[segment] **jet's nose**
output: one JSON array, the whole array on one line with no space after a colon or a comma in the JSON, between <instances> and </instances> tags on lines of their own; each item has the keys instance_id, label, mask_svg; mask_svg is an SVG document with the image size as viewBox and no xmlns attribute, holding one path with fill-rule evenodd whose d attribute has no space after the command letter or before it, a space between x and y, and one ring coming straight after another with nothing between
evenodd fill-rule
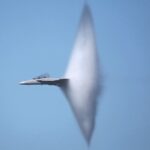
<instances>
[{"instance_id":1,"label":"jet's nose","mask_svg":"<svg viewBox=\"0 0 150 150\"><path fill-rule=\"evenodd\" d=\"M22 81L18 83L21 85L30 85L32 82L29 80L30 81L26 80L28 81Z\"/></svg>"},{"instance_id":2,"label":"jet's nose","mask_svg":"<svg viewBox=\"0 0 150 150\"><path fill-rule=\"evenodd\" d=\"M25 80L27 81L22 81L18 83L21 85L40 85L41 83L36 80Z\"/></svg>"},{"instance_id":3,"label":"jet's nose","mask_svg":"<svg viewBox=\"0 0 150 150\"><path fill-rule=\"evenodd\" d=\"M19 82L20 85L26 85L26 82L24 81Z\"/></svg>"}]
</instances>

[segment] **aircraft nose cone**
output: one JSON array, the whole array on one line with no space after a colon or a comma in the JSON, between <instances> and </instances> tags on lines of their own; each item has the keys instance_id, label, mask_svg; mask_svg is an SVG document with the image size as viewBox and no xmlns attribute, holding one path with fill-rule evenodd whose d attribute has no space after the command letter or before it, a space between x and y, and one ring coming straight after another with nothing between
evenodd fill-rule
<instances>
[{"instance_id":1,"label":"aircraft nose cone","mask_svg":"<svg viewBox=\"0 0 150 150\"><path fill-rule=\"evenodd\" d=\"M21 85L25 85L25 83L26 82L22 81L18 83Z\"/></svg>"}]
</instances>

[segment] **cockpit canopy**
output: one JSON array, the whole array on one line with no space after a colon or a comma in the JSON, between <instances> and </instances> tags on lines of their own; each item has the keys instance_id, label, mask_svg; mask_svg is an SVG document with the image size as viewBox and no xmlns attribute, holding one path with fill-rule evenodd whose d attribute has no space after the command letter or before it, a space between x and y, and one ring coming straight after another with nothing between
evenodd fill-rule
<instances>
[{"instance_id":1,"label":"cockpit canopy","mask_svg":"<svg viewBox=\"0 0 150 150\"><path fill-rule=\"evenodd\" d=\"M36 77L32 78L33 79L35 80L36 79L49 78L50 77L49 74L45 73L45 74L40 75Z\"/></svg>"}]
</instances>

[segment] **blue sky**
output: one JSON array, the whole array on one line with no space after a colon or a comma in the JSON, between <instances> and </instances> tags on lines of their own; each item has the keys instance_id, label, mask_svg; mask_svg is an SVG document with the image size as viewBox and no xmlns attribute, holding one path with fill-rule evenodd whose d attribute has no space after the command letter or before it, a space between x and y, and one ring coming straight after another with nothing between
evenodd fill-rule
<instances>
[{"instance_id":1,"label":"blue sky","mask_svg":"<svg viewBox=\"0 0 150 150\"><path fill-rule=\"evenodd\" d=\"M0 150L47 150L51 149L56 150L64 149L79 150L87 150L86 143L81 134L78 126L66 99L57 87L41 86L19 86L18 82L25 79L29 79L37 75L47 72L52 76L58 77L63 75L70 55L78 25L84 2L80 0L71 1L69 0L60 1L56 0L13 0L0 0L0 7L0 80ZM103 76L103 92L101 96L97 116L96 127L93 135L90 150L134 150L150 150L150 144L150 66L150 28L150 2L147 0L103 0L99 1L89 0L89 4L91 8L95 25L101 68Z\"/></svg>"}]
</instances>

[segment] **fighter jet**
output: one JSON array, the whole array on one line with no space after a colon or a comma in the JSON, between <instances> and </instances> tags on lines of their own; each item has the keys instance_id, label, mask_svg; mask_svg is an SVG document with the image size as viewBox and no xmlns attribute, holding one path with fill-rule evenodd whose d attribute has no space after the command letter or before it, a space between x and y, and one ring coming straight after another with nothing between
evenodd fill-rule
<instances>
[{"instance_id":1,"label":"fighter jet","mask_svg":"<svg viewBox=\"0 0 150 150\"><path fill-rule=\"evenodd\" d=\"M68 80L69 79L61 78L50 78L48 74L42 74L42 75L35 77L30 80L28 80L20 82L20 85L42 85L43 84L60 86Z\"/></svg>"},{"instance_id":2,"label":"fighter jet","mask_svg":"<svg viewBox=\"0 0 150 150\"><path fill-rule=\"evenodd\" d=\"M73 50L68 67L66 71L66 72L62 78L52 78L46 75L39 76L34 78L30 80L20 82L21 85L54 85L60 87L60 88L66 96L76 118L82 132L87 142L90 143L90 142L95 124L95 120L97 103L97 99L99 94L100 88L100 76L98 56L96 44L96 40L94 30L93 24L92 17L89 6L85 3L83 10L83 11L79 25L78 31L76 37L74 46Z\"/></svg>"}]
</instances>

